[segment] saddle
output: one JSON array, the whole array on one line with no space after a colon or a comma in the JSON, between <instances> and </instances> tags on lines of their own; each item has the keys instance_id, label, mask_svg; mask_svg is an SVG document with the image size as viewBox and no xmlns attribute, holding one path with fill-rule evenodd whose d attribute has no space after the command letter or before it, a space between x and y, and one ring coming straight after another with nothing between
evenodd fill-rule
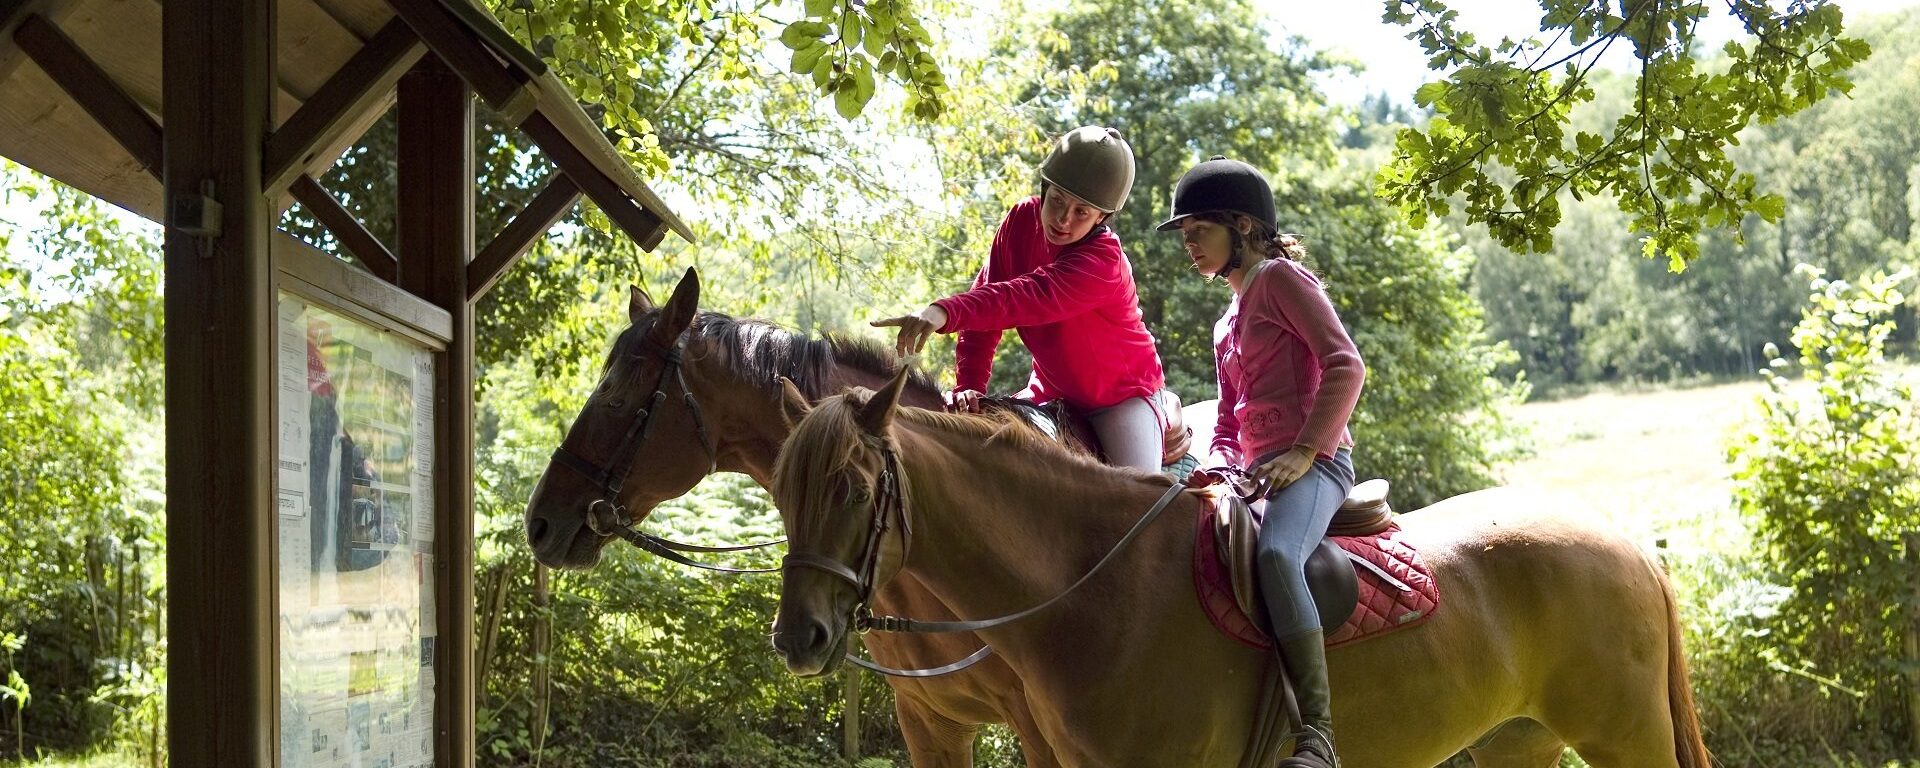
<instances>
[{"instance_id":1,"label":"saddle","mask_svg":"<svg viewBox=\"0 0 1920 768\"><path fill-rule=\"evenodd\" d=\"M1264 500L1249 502L1230 492L1215 500L1210 527L1221 563L1226 567L1234 601L1240 611L1262 628L1269 626L1265 604L1259 595L1254 553L1266 504ZM1319 612L1322 626L1330 629L1344 623L1357 604L1359 588L1354 568L1346 552L1329 537L1321 541L1309 558L1306 567L1309 588ZM1354 486L1330 522L1328 536L1366 536L1385 532L1392 524L1393 513L1387 500L1389 485L1385 479L1373 479Z\"/></svg>"},{"instance_id":2,"label":"saddle","mask_svg":"<svg viewBox=\"0 0 1920 768\"><path fill-rule=\"evenodd\" d=\"M986 402L1017 414L1029 424L1058 441L1105 460L1097 435L1085 415L1068 406L1062 399L1038 405L1030 400L1018 398L988 398ZM1180 398L1171 390L1163 389L1155 394L1153 404L1166 424L1163 440L1162 466L1174 466L1189 455L1193 434L1184 422Z\"/></svg>"},{"instance_id":3,"label":"saddle","mask_svg":"<svg viewBox=\"0 0 1920 768\"><path fill-rule=\"evenodd\" d=\"M1355 485L1331 521L1328 534L1309 557L1304 570L1330 648L1422 622L1431 616L1440 598L1431 572L1409 545L1396 539L1399 529L1387 500L1389 486L1383 478ZM1193 578L1203 611L1222 632L1253 648L1272 649L1269 625L1254 569L1254 550L1265 509L1264 501L1249 503L1230 491L1198 515ZM1298 713L1292 704L1293 696L1277 655L1267 667L1263 692L1241 768L1263 768L1281 761L1291 733L1299 730Z\"/></svg>"}]
</instances>

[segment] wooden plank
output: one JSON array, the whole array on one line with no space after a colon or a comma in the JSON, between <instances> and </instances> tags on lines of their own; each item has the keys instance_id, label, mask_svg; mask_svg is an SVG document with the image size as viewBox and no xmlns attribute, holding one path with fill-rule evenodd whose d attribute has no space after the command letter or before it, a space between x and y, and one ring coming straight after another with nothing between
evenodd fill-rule
<instances>
[{"instance_id":1,"label":"wooden plank","mask_svg":"<svg viewBox=\"0 0 1920 768\"><path fill-rule=\"evenodd\" d=\"M349 126L385 104L400 76L417 62L426 50L409 27L397 19L391 21L348 61L269 139L266 149L265 187L270 196L326 156L322 154L344 139L348 143L357 138L344 136Z\"/></svg>"},{"instance_id":2,"label":"wooden plank","mask_svg":"<svg viewBox=\"0 0 1920 768\"><path fill-rule=\"evenodd\" d=\"M276 81L282 89L303 103L313 98L326 83L330 74L355 55L362 46L362 38L319 7L307 2L281 2L276 4Z\"/></svg>"},{"instance_id":3,"label":"wooden plank","mask_svg":"<svg viewBox=\"0 0 1920 768\"><path fill-rule=\"evenodd\" d=\"M270 206L259 190L262 150L272 110L272 0L167 0L160 29L164 40L164 175L168 210L210 194L220 204L219 233L202 237L169 226L164 247L166 438L168 757L176 765L264 768L274 765L278 731L273 488L275 478L271 387L275 368L271 253L268 247Z\"/></svg>"},{"instance_id":4,"label":"wooden plank","mask_svg":"<svg viewBox=\"0 0 1920 768\"><path fill-rule=\"evenodd\" d=\"M4 42L12 39L13 31L20 21L30 15L37 14L45 16L57 22L73 4L73 0L58 2L54 0L0 0L0 83L4 83L26 58L25 53Z\"/></svg>"},{"instance_id":5,"label":"wooden plank","mask_svg":"<svg viewBox=\"0 0 1920 768\"><path fill-rule=\"evenodd\" d=\"M139 103L157 115L161 110L160 23L163 5L155 0L77 0L68 14L55 20L63 30ZM273 119L276 123L297 110L301 99L283 88L276 88L273 95Z\"/></svg>"},{"instance_id":6,"label":"wooden plank","mask_svg":"<svg viewBox=\"0 0 1920 768\"><path fill-rule=\"evenodd\" d=\"M617 225L645 249L650 250L660 242L666 225L659 215L640 206L603 173L542 113L534 113L520 126L561 170Z\"/></svg>"},{"instance_id":7,"label":"wooden plank","mask_svg":"<svg viewBox=\"0 0 1920 768\"><path fill-rule=\"evenodd\" d=\"M297 279L300 285L288 287L311 295L316 291L331 299L331 308L378 326L392 328L429 347L442 350L452 337L452 319L446 311L397 287L391 283L276 228L270 237L276 266L282 276Z\"/></svg>"},{"instance_id":8,"label":"wooden plank","mask_svg":"<svg viewBox=\"0 0 1920 768\"><path fill-rule=\"evenodd\" d=\"M151 0L79 0L70 6L65 16L53 19L61 30L110 78L139 105L157 116L161 110L161 47L160 26L162 18L162 6Z\"/></svg>"},{"instance_id":9,"label":"wooden plank","mask_svg":"<svg viewBox=\"0 0 1920 768\"><path fill-rule=\"evenodd\" d=\"M395 15L385 0L282 0L282 2L307 2L322 10L363 39L369 39Z\"/></svg>"},{"instance_id":10,"label":"wooden plank","mask_svg":"<svg viewBox=\"0 0 1920 768\"><path fill-rule=\"evenodd\" d=\"M515 123L530 109L534 98L531 90L525 87L528 76L506 65L477 40L447 9L435 0L389 0L396 11L436 55L458 74L495 110L508 118L508 123Z\"/></svg>"},{"instance_id":11,"label":"wooden plank","mask_svg":"<svg viewBox=\"0 0 1920 768\"><path fill-rule=\"evenodd\" d=\"M118 142L133 157L158 180L162 169L162 138L159 126L147 112L135 103L82 51L64 33L43 17L31 14L19 24L14 34L15 42Z\"/></svg>"},{"instance_id":12,"label":"wooden plank","mask_svg":"<svg viewBox=\"0 0 1920 768\"><path fill-rule=\"evenodd\" d=\"M518 261L537 239L543 235L571 209L580 196L580 189L563 173L554 173L541 190L513 220L485 246L467 269L467 296L470 301L478 300Z\"/></svg>"},{"instance_id":13,"label":"wooden plank","mask_svg":"<svg viewBox=\"0 0 1920 768\"><path fill-rule=\"evenodd\" d=\"M435 534L433 557L438 636L435 646L435 766L473 768L475 740L474 714L473 449L474 318L465 282L474 247L474 100L467 84L438 57L426 57L399 82L399 244L401 286L445 309L452 319L452 341L436 359Z\"/></svg>"},{"instance_id":14,"label":"wooden plank","mask_svg":"<svg viewBox=\"0 0 1920 768\"><path fill-rule=\"evenodd\" d=\"M28 60L0 85L0 154L46 175L154 221L161 219L163 193L159 182L96 121L69 98L42 69Z\"/></svg>"},{"instance_id":15,"label":"wooden plank","mask_svg":"<svg viewBox=\"0 0 1920 768\"><path fill-rule=\"evenodd\" d=\"M338 202L335 197L310 176L298 176L290 189L292 194L341 244L351 256L373 274L390 282L396 281L398 269L397 261L391 251Z\"/></svg>"}]
</instances>

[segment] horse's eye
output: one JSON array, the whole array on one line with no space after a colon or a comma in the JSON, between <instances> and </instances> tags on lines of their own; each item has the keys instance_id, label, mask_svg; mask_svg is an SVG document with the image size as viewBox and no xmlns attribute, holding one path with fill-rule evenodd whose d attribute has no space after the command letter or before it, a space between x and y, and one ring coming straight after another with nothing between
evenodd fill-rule
<instances>
[{"instance_id":1,"label":"horse's eye","mask_svg":"<svg viewBox=\"0 0 1920 768\"><path fill-rule=\"evenodd\" d=\"M624 398L614 397L609 399L605 403L607 407L617 410L623 408L625 403Z\"/></svg>"},{"instance_id":2,"label":"horse's eye","mask_svg":"<svg viewBox=\"0 0 1920 768\"><path fill-rule=\"evenodd\" d=\"M865 505L871 501L871 494L869 490L863 487L855 487L849 495L849 502L856 505Z\"/></svg>"}]
</instances>

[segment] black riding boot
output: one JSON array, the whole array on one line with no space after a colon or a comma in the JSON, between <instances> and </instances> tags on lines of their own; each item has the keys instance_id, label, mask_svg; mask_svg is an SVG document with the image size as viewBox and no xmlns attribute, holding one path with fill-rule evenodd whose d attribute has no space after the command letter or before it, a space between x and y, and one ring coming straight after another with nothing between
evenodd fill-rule
<instances>
[{"instance_id":1,"label":"black riding boot","mask_svg":"<svg viewBox=\"0 0 1920 768\"><path fill-rule=\"evenodd\" d=\"M1325 657L1324 636L1322 630L1315 630L1278 641L1277 646L1285 666L1285 672L1294 692L1303 729L1295 735L1294 755L1279 762L1282 768L1339 768L1333 742L1330 694Z\"/></svg>"}]
</instances>

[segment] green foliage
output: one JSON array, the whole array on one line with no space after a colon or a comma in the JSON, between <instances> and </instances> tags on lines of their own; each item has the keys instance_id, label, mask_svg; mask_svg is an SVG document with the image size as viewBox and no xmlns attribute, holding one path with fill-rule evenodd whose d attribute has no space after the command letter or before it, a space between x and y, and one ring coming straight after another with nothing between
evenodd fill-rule
<instances>
[{"instance_id":1,"label":"green foliage","mask_svg":"<svg viewBox=\"0 0 1920 768\"><path fill-rule=\"evenodd\" d=\"M1871 43L1878 54L1852 72L1858 84L1849 99L1825 101L1790 118L1746 130L1727 155L1766 187L1787 191L1788 206L1777 224L1747 218L1736 232L1703 231L1697 239L1702 257L1677 276L1662 262L1621 258L1640 246L1629 219L1608 196L1579 199L1561 192L1562 221L1552 251L1531 255L1501 246L1457 212L1444 221L1478 257L1472 287L1487 312L1490 333L1519 354L1517 365L1543 394L1563 393L1606 381L1668 382L1745 376L1763 364L1762 345L1789 333L1805 297L1805 284L1791 275L1794 264L1807 261L1836 274L1861 274L1876 268L1920 261L1913 223L1920 186L1920 127L1907 117L1920 109L1920 38L1910 33L1920 13L1909 11L1849 20L1850 29ZM1589 80L1597 94L1593 103L1575 111L1570 129L1597 130L1634 99L1632 81L1597 71ZM1903 323L1890 341L1897 350L1913 339L1912 323Z\"/></svg>"},{"instance_id":2,"label":"green foliage","mask_svg":"<svg viewBox=\"0 0 1920 768\"><path fill-rule=\"evenodd\" d=\"M1485 45L1455 27L1457 13L1438 0L1386 0L1384 21L1414 27L1407 36L1423 45L1431 68L1448 74L1419 88L1414 100L1436 113L1426 127L1400 131L1393 162L1380 170L1376 189L1417 226L1461 204L1469 224L1485 223L1496 242L1519 251L1546 252L1554 247L1554 229L1561 219L1563 190L1575 199L1609 194L1641 234L1645 256L1663 256L1672 270L1681 271L1700 254L1696 240L1703 229L1734 228L1750 213L1773 222L1781 219L1785 198L1760 192L1753 174L1739 170L1726 149L1749 124L1772 122L1853 87L1846 71L1872 51L1863 40L1843 36L1841 7L1830 2L1792 3L1782 12L1759 0L1740 0L1727 6L1752 37L1726 44L1723 66L1710 70L1698 65L1693 44L1695 27L1711 10L1706 0L1626 2L1614 9L1566 0L1541 0L1540 36ZM1572 110L1596 97L1588 74L1617 42L1630 47L1639 66L1633 98L1604 129L1567 133Z\"/></svg>"},{"instance_id":3,"label":"green foliage","mask_svg":"<svg viewBox=\"0 0 1920 768\"><path fill-rule=\"evenodd\" d=\"M1893 326L1888 315L1905 301L1900 289L1912 273L1876 274L1858 284L1822 278L1818 269L1805 268L1812 287L1810 302L1793 334L1801 372L1815 394L1806 400L1783 372L1789 362L1777 358L1763 372L1770 389L1761 401L1761 420L1731 448L1739 507L1753 526L1757 546L1773 581L1790 587L1761 628L1770 638L1763 654L1770 667L1820 685L1814 726L1823 737L1859 728L1893 734L1907 730L1902 708L1920 705L1903 697L1902 673L1912 673L1920 662L1907 638L1920 630L1920 505L1920 414L1914 410L1912 389L1888 371L1883 348Z\"/></svg>"},{"instance_id":4,"label":"green foliage","mask_svg":"<svg viewBox=\"0 0 1920 768\"><path fill-rule=\"evenodd\" d=\"M1433 230L1415 230L1367 193L1359 178L1329 172L1326 177L1303 183L1281 211L1281 218L1313 222L1309 262L1327 284L1328 292L1366 362L1369 375L1349 426L1357 446L1354 456L1358 476L1390 478L1399 508L1412 510L1453 495L1491 486L1494 465L1510 457L1502 453L1515 442L1517 428L1505 420L1503 410L1526 396L1524 383L1498 381L1495 368L1511 361L1513 352L1487 339L1480 307L1465 286L1472 255L1451 245L1449 236Z\"/></svg>"},{"instance_id":5,"label":"green foliage","mask_svg":"<svg viewBox=\"0 0 1920 768\"><path fill-rule=\"evenodd\" d=\"M24 260L18 251L0 252L0 424L0 516L9 529L0 539L0 559L12 569L0 586L1 626L34 639L11 655L9 677L31 682L33 706L1 725L31 752L89 747L119 727L144 723L121 714L141 708L158 725L163 645L158 642L161 517L158 445L161 340L157 250L151 238L123 227L97 200L0 163L0 195L38 206L44 215L31 229L0 221L0 239L27 244ZM131 741L157 751L157 738Z\"/></svg>"}]
</instances>

